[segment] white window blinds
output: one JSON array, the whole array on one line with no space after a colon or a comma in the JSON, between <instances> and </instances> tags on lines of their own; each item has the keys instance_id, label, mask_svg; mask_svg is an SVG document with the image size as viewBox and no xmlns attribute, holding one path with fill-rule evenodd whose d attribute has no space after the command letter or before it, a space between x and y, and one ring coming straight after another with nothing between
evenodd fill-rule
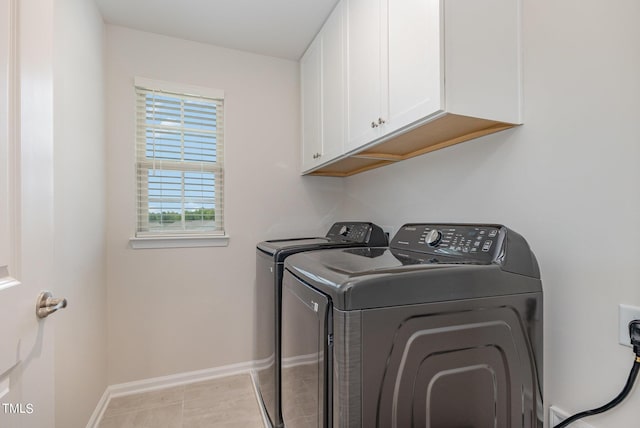
<instances>
[{"instance_id":1,"label":"white window blinds","mask_svg":"<svg viewBox=\"0 0 640 428\"><path fill-rule=\"evenodd\" d=\"M192 90L179 91L170 84L162 85L158 82L136 79L136 146L138 199L137 210L137 236L200 234L224 235L223 194L223 93L205 96Z\"/></svg>"}]
</instances>

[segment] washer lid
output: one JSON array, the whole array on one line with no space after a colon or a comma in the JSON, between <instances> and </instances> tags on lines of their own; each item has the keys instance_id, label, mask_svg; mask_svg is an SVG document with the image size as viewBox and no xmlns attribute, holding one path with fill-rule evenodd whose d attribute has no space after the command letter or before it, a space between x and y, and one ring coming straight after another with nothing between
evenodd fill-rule
<instances>
[{"instance_id":1,"label":"washer lid","mask_svg":"<svg viewBox=\"0 0 640 428\"><path fill-rule=\"evenodd\" d=\"M273 257L277 263L282 263L288 256L299 253L316 250L336 249L358 247L367 244L342 241L337 241L327 238L302 238L300 239L295 239L271 241L265 241L258 244L257 249L271 257Z\"/></svg>"},{"instance_id":2,"label":"washer lid","mask_svg":"<svg viewBox=\"0 0 640 428\"><path fill-rule=\"evenodd\" d=\"M258 249L270 255L274 255L279 252L287 250L292 250L298 248L305 249L318 247L330 242L330 238L320 237L310 237L308 238L295 238L271 240L260 242L257 246Z\"/></svg>"},{"instance_id":3,"label":"washer lid","mask_svg":"<svg viewBox=\"0 0 640 428\"><path fill-rule=\"evenodd\" d=\"M317 249L340 248L367 246L372 247L383 246L387 246L387 239L382 229L378 226L369 222L337 222L332 225L325 237L292 238L271 240L260 242L257 246L258 250L276 259L277 262L281 262L288 256L295 253Z\"/></svg>"},{"instance_id":4,"label":"washer lid","mask_svg":"<svg viewBox=\"0 0 640 428\"><path fill-rule=\"evenodd\" d=\"M393 250L377 248L351 249L316 251L295 254L285 260L285 270L305 283L329 296L337 309L344 310L363 309L509 295L541 291L541 281L537 279L504 271L498 264L448 263L444 260L421 260Z\"/></svg>"},{"instance_id":5,"label":"washer lid","mask_svg":"<svg viewBox=\"0 0 640 428\"><path fill-rule=\"evenodd\" d=\"M453 234L448 246L428 246L428 231L433 230L435 225L404 225L391 243L391 248L357 248L309 252L292 256L285 261L285 268L300 280L330 296L336 309L350 310L509 295L542 291L537 263L527 244L520 235L502 226L490 226L496 230L495 241L489 250L480 254L464 251L465 245L453 244L455 236ZM471 225L448 225L438 224L438 230L454 229L459 237L474 237L469 233ZM445 247L448 251L437 251Z\"/></svg>"}]
</instances>

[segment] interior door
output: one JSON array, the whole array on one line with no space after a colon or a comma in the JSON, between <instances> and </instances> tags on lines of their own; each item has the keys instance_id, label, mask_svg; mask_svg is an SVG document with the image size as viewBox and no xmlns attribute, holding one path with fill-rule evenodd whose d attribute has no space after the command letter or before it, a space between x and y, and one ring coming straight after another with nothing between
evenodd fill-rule
<instances>
[{"instance_id":1,"label":"interior door","mask_svg":"<svg viewBox=\"0 0 640 428\"><path fill-rule=\"evenodd\" d=\"M53 276L53 170L52 54L53 22L52 0L0 0L0 426L4 428L25 427L54 427L53 338L51 321L36 317L36 300L41 290L50 287Z\"/></svg>"}]
</instances>

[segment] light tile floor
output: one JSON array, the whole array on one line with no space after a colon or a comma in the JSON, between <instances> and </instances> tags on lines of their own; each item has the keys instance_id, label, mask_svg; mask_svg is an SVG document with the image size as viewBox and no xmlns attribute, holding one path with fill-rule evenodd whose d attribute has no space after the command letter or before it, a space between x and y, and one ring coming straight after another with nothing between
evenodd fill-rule
<instances>
[{"instance_id":1,"label":"light tile floor","mask_svg":"<svg viewBox=\"0 0 640 428\"><path fill-rule=\"evenodd\" d=\"M232 428L264 428L257 400L249 374L242 374L144 393L113 398L106 409L100 424L99 428L202 428L209 427Z\"/></svg>"}]
</instances>

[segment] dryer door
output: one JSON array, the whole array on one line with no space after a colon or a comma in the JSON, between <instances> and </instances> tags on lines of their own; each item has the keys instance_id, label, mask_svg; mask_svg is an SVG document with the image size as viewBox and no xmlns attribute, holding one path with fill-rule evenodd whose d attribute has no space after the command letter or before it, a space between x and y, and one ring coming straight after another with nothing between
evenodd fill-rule
<instances>
[{"instance_id":1,"label":"dryer door","mask_svg":"<svg viewBox=\"0 0 640 428\"><path fill-rule=\"evenodd\" d=\"M331 389L329 373L332 348L332 336L330 314L330 302L327 297L297 279L289 272L285 270L282 294L282 411L284 423L287 428L324 428L329 426L330 402L328 398Z\"/></svg>"}]
</instances>

